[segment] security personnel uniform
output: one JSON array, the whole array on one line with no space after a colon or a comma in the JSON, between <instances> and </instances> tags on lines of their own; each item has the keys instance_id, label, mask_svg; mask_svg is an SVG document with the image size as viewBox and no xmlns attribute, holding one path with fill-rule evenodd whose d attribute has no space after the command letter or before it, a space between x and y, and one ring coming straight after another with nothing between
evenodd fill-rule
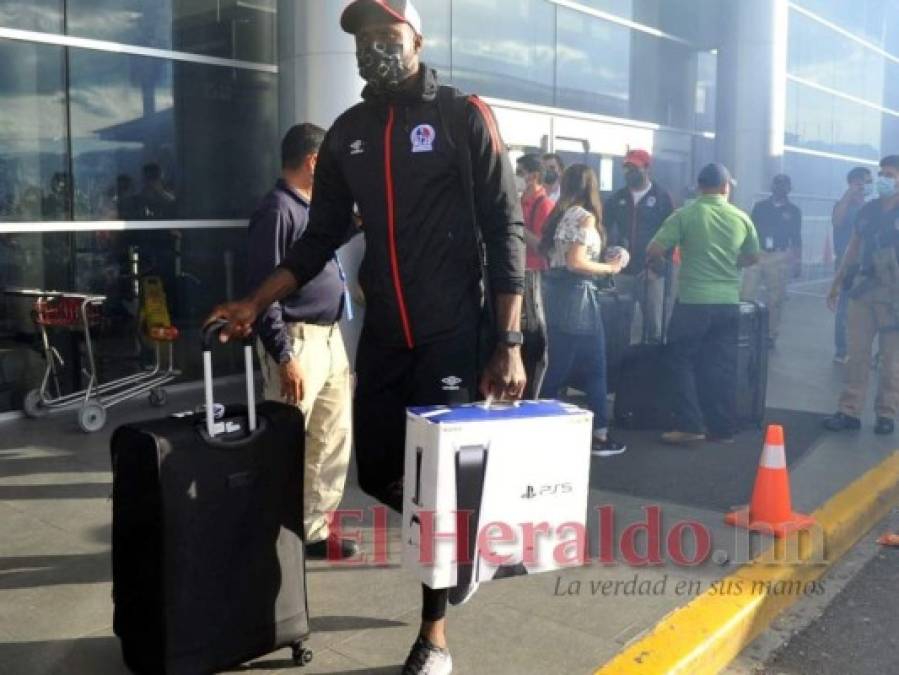
<instances>
[{"instance_id":1,"label":"security personnel uniform","mask_svg":"<svg viewBox=\"0 0 899 675\"><path fill-rule=\"evenodd\" d=\"M757 301L762 285L765 289L764 301L769 310L769 337L774 341L778 335L783 305L786 299L786 290L794 255L801 252L802 241L801 237L802 217L801 209L788 200L779 203L772 197L756 204L752 212L752 219L756 227L761 248L759 263L744 270L743 279L742 300L748 302Z\"/></svg>"}]
</instances>

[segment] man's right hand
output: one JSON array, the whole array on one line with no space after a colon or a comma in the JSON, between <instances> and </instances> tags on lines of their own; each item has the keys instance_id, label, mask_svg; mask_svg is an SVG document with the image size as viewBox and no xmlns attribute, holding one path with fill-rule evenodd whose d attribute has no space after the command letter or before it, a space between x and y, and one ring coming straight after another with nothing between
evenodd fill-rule
<instances>
[{"instance_id":1,"label":"man's right hand","mask_svg":"<svg viewBox=\"0 0 899 675\"><path fill-rule=\"evenodd\" d=\"M281 395L284 402L291 405L298 405L302 402L304 394L304 377L302 369L298 361L293 358L291 358L279 366L281 386Z\"/></svg>"},{"instance_id":2,"label":"man's right hand","mask_svg":"<svg viewBox=\"0 0 899 675\"><path fill-rule=\"evenodd\" d=\"M225 320L229 323L220 331L219 338L222 343L227 342L233 338L245 338L251 334L253 326L258 314L257 308L253 302L248 300L243 300L235 302L225 303L216 307L204 322L205 326L215 321Z\"/></svg>"}]
</instances>

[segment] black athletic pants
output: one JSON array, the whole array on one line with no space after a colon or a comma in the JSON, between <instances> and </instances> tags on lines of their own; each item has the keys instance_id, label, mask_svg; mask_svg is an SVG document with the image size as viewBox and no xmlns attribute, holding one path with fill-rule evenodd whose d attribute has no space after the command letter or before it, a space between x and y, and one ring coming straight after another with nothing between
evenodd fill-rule
<instances>
[{"instance_id":1,"label":"black athletic pants","mask_svg":"<svg viewBox=\"0 0 899 675\"><path fill-rule=\"evenodd\" d=\"M401 507L390 495L391 488L402 481L404 468L406 413L407 407L466 403L476 400L477 388L478 337L476 327L472 326L451 337L409 349L402 347L386 347L366 338L364 332L359 344L356 363L357 380L354 403L354 434L359 483L362 490L395 509ZM438 621L446 615L447 590L433 590L423 585L423 621Z\"/></svg>"},{"instance_id":2,"label":"black athletic pants","mask_svg":"<svg viewBox=\"0 0 899 675\"><path fill-rule=\"evenodd\" d=\"M673 410L678 431L697 433L707 432L718 437L730 437L737 432L736 399L737 358L740 311L738 304L715 305L679 304L675 307L668 331L668 343L665 348L671 377L673 396Z\"/></svg>"}]
</instances>

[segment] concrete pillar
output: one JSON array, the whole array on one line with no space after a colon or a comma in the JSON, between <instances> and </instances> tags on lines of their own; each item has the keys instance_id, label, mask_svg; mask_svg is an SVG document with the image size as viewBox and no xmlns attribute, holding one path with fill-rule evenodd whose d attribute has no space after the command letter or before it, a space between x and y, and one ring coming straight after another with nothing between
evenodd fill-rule
<instances>
[{"instance_id":1,"label":"concrete pillar","mask_svg":"<svg viewBox=\"0 0 899 675\"><path fill-rule=\"evenodd\" d=\"M786 104L786 81L788 0L754 0L730 3L730 11L722 11L718 71L717 130L717 158L730 168L738 182L734 202L744 208L749 208L760 193L768 192L771 177L783 169Z\"/></svg>"},{"instance_id":2,"label":"concrete pillar","mask_svg":"<svg viewBox=\"0 0 899 675\"><path fill-rule=\"evenodd\" d=\"M310 122L328 129L341 113L359 101L364 84L357 71L354 38L340 30L339 18L348 0L278 0L279 125L281 136L295 123ZM351 284L355 286L364 250L363 236L359 236L338 252ZM365 311L357 307L355 320L342 323L343 334L353 365Z\"/></svg>"},{"instance_id":3,"label":"concrete pillar","mask_svg":"<svg viewBox=\"0 0 899 675\"><path fill-rule=\"evenodd\" d=\"M278 9L280 127L282 133L298 122L310 122L328 128L340 113L359 101L364 82L358 77L353 37L342 32L338 22L347 0L279 0Z\"/></svg>"},{"instance_id":4,"label":"concrete pillar","mask_svg":"<svg viewBox=\"0 0 899 675\"><path fill-rule=\"evenodd\" d=\"M696 57L692 49L684 45L635 30L631 31L630 94L630 117L637 120L654 122L678 128L692 128L696 94ZM634 21L680 35L679 27L672 31L669 27L669 9L667 3L656 0L634 0L632 16Z\"/></svg>"}]
</instances>

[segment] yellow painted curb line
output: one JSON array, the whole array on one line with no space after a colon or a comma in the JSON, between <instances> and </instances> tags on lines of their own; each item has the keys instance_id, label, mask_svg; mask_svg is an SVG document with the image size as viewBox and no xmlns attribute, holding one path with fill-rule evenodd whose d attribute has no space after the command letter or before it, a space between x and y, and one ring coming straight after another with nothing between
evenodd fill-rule
<instances>
[{"instance_id":1,"label":"yellow painted curb line","mask_svg":"<svg viewBox=\"0 0 899 675\"><path fill-rule=\"evenodd\" d=\"M813 514L820 527L817 532L795 535L785 540L779 540L767 551L715 585L733 592L715 593L710 590L665 617L645 636L596 671L594 675L699 675L719 673L780 614L803 596L801 592L760 592L761 588L788 590L806 586L818 579L874 525L899 503L899 450L832 498ZM812 564L783 564L783 560L820 561Z\"/></svg>"}]
</instances>

